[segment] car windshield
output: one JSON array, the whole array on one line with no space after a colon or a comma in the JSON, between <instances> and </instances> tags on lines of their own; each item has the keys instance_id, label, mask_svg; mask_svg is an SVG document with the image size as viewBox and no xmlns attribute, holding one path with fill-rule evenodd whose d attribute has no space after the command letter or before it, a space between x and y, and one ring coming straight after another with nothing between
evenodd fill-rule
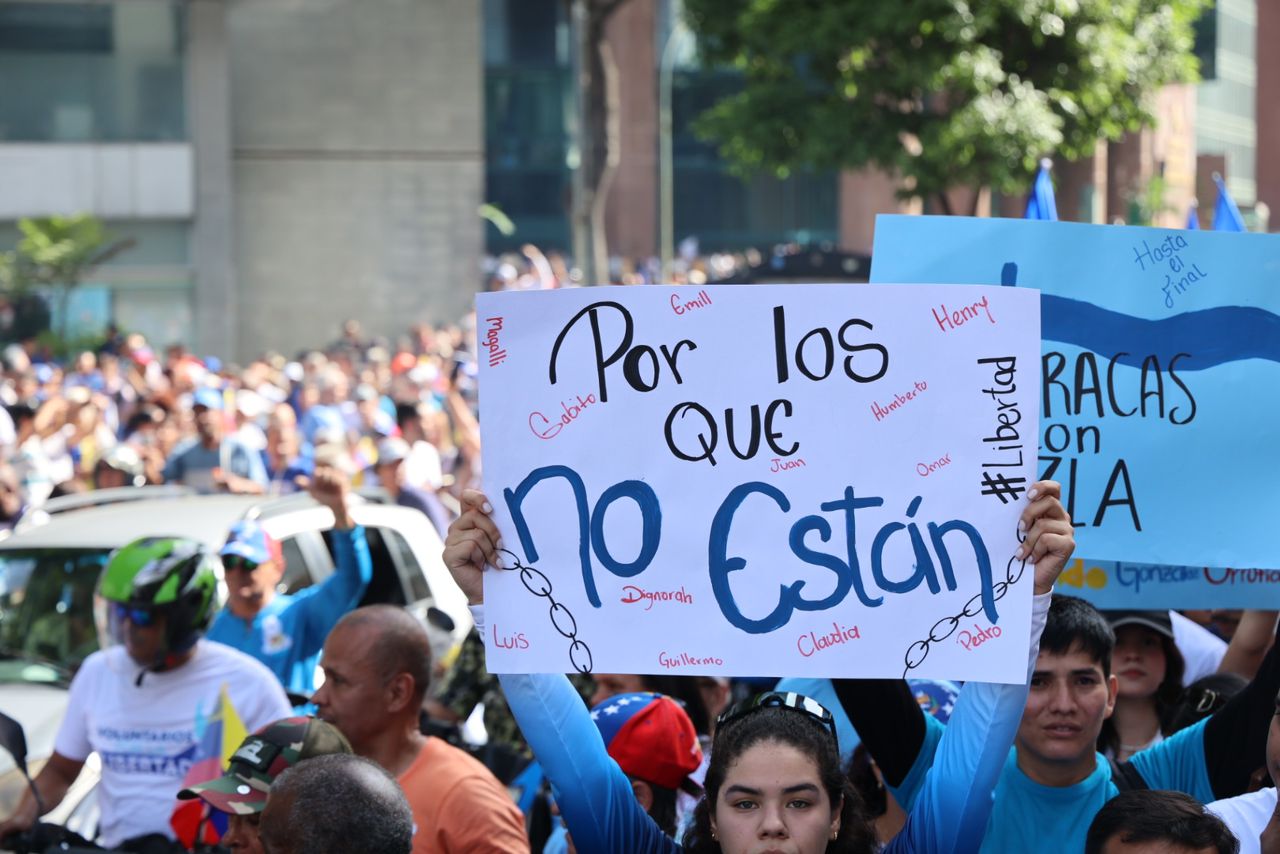
<instances>
[{"instance_id":1,"label":"car windshield","mask_svg":"<svg viewBox=\"0 0 1280 854\"><path fill-rule=\"evenodd\" d=\"M0 551L0 682L27 681L63 682L98 645L94 613L94 596L99 576L108 559L109 551L101 549L34 549Z\"/></svg>"}]
</instances>

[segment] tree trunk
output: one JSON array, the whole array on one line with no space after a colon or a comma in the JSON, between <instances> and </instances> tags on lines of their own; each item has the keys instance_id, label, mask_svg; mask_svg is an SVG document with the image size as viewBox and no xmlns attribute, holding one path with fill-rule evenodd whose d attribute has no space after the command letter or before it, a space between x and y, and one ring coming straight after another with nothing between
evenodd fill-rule
<instances>
[{"instance_id":1,"label":"tree trunk","mask_svg":"<svg viewBox=\"0 0 1280 854\"><path fill-rule=\"evenodd\" d=\"M607 284L609 275L605 217L609 188L616 170L619 154L617 70L606 40L605 30L608 20L624 0L572 0L572 17L578 54L577 90L579 163L574 175L572 214L574 254L585 284Z\"/></svg>"}]
</instances>

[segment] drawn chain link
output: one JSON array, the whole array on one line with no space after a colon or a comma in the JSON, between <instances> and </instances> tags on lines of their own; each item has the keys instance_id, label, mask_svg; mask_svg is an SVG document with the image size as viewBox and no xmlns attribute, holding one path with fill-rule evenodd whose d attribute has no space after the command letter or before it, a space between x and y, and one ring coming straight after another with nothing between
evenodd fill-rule
<instances>
[{"instance_id":1,"label":"drawn chain link","mask_svg":"<svg viewBox=\"0 0 1280 854\"><path fill-rule=\"evenodd\" d=\"M959 614L940 619L932 627L926 638L915 642L909 646L904 656L905 667L903 678L925 660L933 643L940 643L948 639L958 628L962 619L976 617L983 612L982 593L980 592L970 599ZM992 588L992 599L997 602L1007 593L1010 588L1018 583L1024 573L1026 565L1026 559L1019 560L1015 554L1007 563L1005 579L994 584ZM1018 531L1017 538L1020 544L1025 541L1025 535ZM1015 562L1019 564L1015 572Z\"/></svg>"},{"instance_id":2,"label":"drawn chain link","mask_svg":"<svg viewBox=\"0 0 1280 854\"><path fill-rule=\"evenodd\" d=\"M507 549L497 549L502 554L510 558L503 563L509 562L513 565L496 564L495 569L511 572L518 571L522 582L526 589L536 597L546 599L550 604L550 614L551 622L556 631L571 642L570 649L570 661L575 670L580 673L587 674L592 672L593 661L591 652L587 644L578 638L576 620L568 608L552 597L552 585L548 578L536 568L524 565L516 554Z\"/></svg>"}]
</instances>

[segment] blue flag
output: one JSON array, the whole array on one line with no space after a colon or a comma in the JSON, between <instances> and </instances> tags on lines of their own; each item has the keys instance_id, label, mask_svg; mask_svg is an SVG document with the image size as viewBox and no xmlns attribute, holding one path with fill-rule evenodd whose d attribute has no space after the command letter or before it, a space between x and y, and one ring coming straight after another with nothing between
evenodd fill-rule
<instances>
[{"instance_id":1,"label":"blue flag","mask_svg":"<svg viewBox=\"0 0 1280 854\"><path fill-rule=\"evenodd\" d=\"M1218 189L1218 198L1215 208L1212 228L1216 231L1243 232L1247 230L1242 216L1236 204L1230 195L1221 174L1215 173L1213 177Z\"/></svg>"},{"instance_id":2,"label":"blue flag","mask_svg":"<svg viewBox=\"0 0 1280 854\"><path fill-rule=\"evenodd\" d=\"M1043 158L1040 163L1040 168L1035 181L1032 192L1028 199L1024 218L1030 220L1058 221L1055 196L1051 176L1052 161L1048 158Z\"/></svg>"},{"instance_id":3,"label":"blue flag","mask_svg":"<svg viewBox=\"0 0 1280 854\"><path fill-rule=\"evenodd\" d=\"M1200 225L1198 215L1198 202L1193 199L1188 214L1187 221L1185 227L1188 230L1200 230Z\"/></svg>"}]
</instances>

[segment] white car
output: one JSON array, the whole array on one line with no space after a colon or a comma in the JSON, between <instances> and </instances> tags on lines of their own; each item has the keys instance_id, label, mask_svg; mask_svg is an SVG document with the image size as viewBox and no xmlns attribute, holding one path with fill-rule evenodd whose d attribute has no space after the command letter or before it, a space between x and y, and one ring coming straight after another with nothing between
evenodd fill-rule
<instances>
[{"instance_id":1,"label":"white car","mask_svg":"<svg viewBox=\"0 0 1280 854\"><path fill-rule=\"evenodd\" d=\"M100 573L114 549L142 536L179 536L198 540L217 553L234 521L253 517L281 544L286 566L281 592L293 592L324 580L335 570L327 533L333 522L333 513L304 494L276 498L224 495L198 496L168 487L141 487L73 497L70 501L50 502L44 514L0 542L0 709L24 725L33 776L52 752L53 741L66 707L66 690L75 668L98 646L93 601ZM441 650L463 639L473 624L464 598L442 562L443 543L428 518L419 511L352 495L351 516L365 530L374 572L361 604L386 603L404 606L427 625L434 649ZM89 793L97 775L84 772L71 793L48 819L90 837L97 818ZM0 750L0 818L12 813L26 784L11 758ZM85 768L93 772L95 756Z\"/></svg>"}]
</instances>

